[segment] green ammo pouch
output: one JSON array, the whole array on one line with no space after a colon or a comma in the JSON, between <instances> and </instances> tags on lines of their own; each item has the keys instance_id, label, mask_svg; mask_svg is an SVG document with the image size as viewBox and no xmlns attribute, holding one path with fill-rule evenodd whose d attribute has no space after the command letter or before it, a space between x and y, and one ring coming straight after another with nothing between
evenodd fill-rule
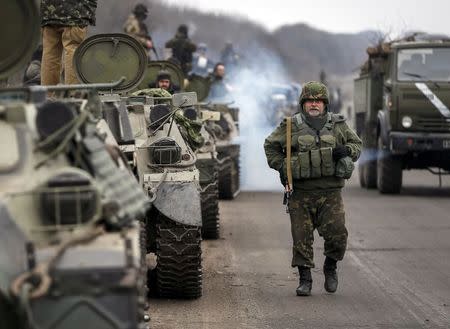
<instances>
[{"instance_id":1,"label":"green ammo pouch","mask_svg":"<svg viewBox=\"0 0 450 329\"><path fill-rule=\"evenodd\" d=\"M347 156L337 161L335 172L335 176L340 178L349 179L351 176L355 166L351 158Z\"/></svg>"},{"instance_id":2,"label":"green ammo pouch","mask_svg":"<svg viewBox=\"0 0 450 329\"><path fill-rule=\"evenodd\" d=\"M323 135L320 137L321 147L322 148L328 148L328 147L332 148L336 147L336 139L334 136L330 135Z\"/></svg>"},{"instance_id":3,"label":"green ammo pouch","mask_svg":"<svg viewBox=\"0 0 450 329\"><path fill-rule=\"evenodd\" d=\"M317 178L322 176L321 167L321 153L319 149L315 149L310 151L311 155L311 178Z\"/></svg>"},{"instance_id":4,"label":"green ammo pouch","mask_svg":"<svg viewBox=\"0 0 450 329\"><path fill-rule=\"evenodd\" d=\"M306 152L311 150L315 142L314 137L310 135L303 135L298 137L299 151L302 152Z\"/></svg>"},{"instance_id":5,"label":"green ammo pouch","mask_svg":"<svg viewBox=\"0 0 450 329\"><path fill-rule=\"evenodd\" d=\"M321 148L320 150L322 162L321 167L322 172L322 176L333 176L335 172L334 168L334 164L332 154L332 149L331 147L327 147L325 148Z\"/></svg>"},{"instance_id":6,"label":"green ammo pouch","mask_svg":"<svg viewBox=\"0 0 450 329\"><path fill-rule=\"evenodd\" d=\"M310 152L308 151L306 152L299 152L298 155L299 170L300 176L299 178L305 179L311 177L311 173L310 168L311 168L310 161Z\"/></svg>"}]
</instances>

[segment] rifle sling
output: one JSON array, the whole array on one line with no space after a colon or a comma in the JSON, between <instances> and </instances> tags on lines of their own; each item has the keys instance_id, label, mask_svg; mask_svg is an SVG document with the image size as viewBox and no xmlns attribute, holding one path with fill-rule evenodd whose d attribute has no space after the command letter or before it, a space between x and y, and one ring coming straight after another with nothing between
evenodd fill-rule
<instances>
[{"instance_id":1,"label":"rifle sling","mask_svg":"<svg viewBox=\"0 0 450 329\"><path fill-rule=\"evenodd\" d=\"M288 185L290 190L292 190L293 186L292 177L291 154L292 124L292 118L287 116L286 121L287 126L286 129L286 147L287 175Z\"/></svg>"}]
</instances>

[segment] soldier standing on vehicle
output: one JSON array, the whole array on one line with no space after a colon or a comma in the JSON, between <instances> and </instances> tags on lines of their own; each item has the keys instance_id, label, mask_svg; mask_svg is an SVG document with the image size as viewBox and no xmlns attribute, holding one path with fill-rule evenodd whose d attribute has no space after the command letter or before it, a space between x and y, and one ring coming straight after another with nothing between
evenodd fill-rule
<instances>
[{"instance_id":1,"label":"soldier standing on vehicle","mask_svg":"<svg viewBox=\"0 0 450 329\"><path fill-rule=\"evenodd\" d=\"M148 15L148 10L146 6L142 4L137 4L133 10L132 14L130 14L125 23L123 27L124 32L132 36L138 40L147 51L147 52L150 59L150 51L154 51L157 58L152 39L148 31L147 26L144 21L145 21Z\"/></svg>"},{"instance_id":2,"label":"soldier standing on vehicle","mask_svg":"<svg viewBox=\"0 0 450 329\"><path fill-rule=\"evenodd\" d=\"M57 85L60 81L62 56L64 52L64 82L67 84L77 84L78 80L75 74L73 66L73 54L81 42L85 39L88 25L95 25L95 13L97 6L97 0L41 0L41 20L43 43L43 51L41 71L41 81L42 85Z\"/></svg>"},{"instance_id":3,"label":"soldier standing on vehicle","mask_svg":"<svg viewBox=\"0 0 450 329\"><path fill-rule=\"evenodd\" d=\"M172 60L180 65L183 71L187 75L191 71L192 67L193 52L195 52L197 48L195 44L189 39L188 34L188 27L185 25L180 25L177 30L175 37L170 40L166 42L165 47L172 49Z\"/></svg>"},{"instance_id":4,"label":"soldier standing on vehicle","mask_svg":"<svg viewBox=\"0 0 450 329\"><path fill-rule=\"evenodd\" d=\"M315 228L324 239L324 254L326 258L323 267L325 278L324 288L328 292L333 293L337 290L338 280L336 270L338 261L343 259L346 248L348 234L345 225L345 217L341 191L354 168L353 162L359 158L362 143L356 134L348 127L343 116L329 113L328 109L329 95L327 87L322 83L312 81L304 85L299 101L299 111L293 117L287 118L266 138L264 146L269 166L280 172L280 178L286 190L285 199L290 216L293 241L293 252L292 267L299 267L299 285L296 290L297 296L307 296L311 294L312 283L311 270L314 266L313 255L313 233Z\"/></svg>"}]
</instances>

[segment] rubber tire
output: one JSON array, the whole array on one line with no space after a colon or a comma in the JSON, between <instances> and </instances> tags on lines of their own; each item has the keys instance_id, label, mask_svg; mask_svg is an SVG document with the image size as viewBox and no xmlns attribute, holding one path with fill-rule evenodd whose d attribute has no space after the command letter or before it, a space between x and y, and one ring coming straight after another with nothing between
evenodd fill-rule
<instances>
[{"instance_id":1,"label":"rubber tire","mask_svg":"<svg viewBox=\"0 0 450 329\"><path fill-rule=\"evenodd\" d=\"M219 197L218 184L217 180L208 186L201 194L202 223L202 239L218 239L220 235L219 208Z\"/></svg>"},{"instance_id":2,"label":"rubber tire","mask_svg":"<svg viewBox=\"0 0 450 329\"><path fill-rule=\"evenodd\" d=\"M367 188L367 186L365 178L365 165L363 164L358 163L358 168L359 182L361 187L363 188Z\"/></svg>"},{"instance_id":3,"label":"rubber tire","mask_svg":"<svg viewBox=\"0 0 450 329\"><path fill-rule=\"evenodd\" d=\"M240 183L239 179L240 173L240 169L238 163L235 159L230 159L227 161L229 165L223 166L223 170L219 171L219 198L221 199L230 200L234 199L234 198L239 191L239 187Z\"/></svg>"},{"instance_id":4,"label":"rubber tire","mask_svg":"<svg viewBox=\"0 0 450 329\"><path fill-rule=\"evenodd\" d=\"M374 189L377 188L377 160L372 160L374 161L367 161L365 165L364 172L364 179L366 184L366 188L370 189Z\"/></svg>"},{"instance_id":5,"label":"rubber tire","mask_svg":"<svg viewBox=\"0 0 450 329\"><path fill-rule=\"evenodd\" d=\"M400 157L392 155L390 151L383 148L383 142L380 136L378 140L377 173L377 186L380 193L385 194L396 194L400 193L401 188L402 184L402 162Z\"/></svg>"},{"instance_id":6,"label":"rubber tire","mask_svg":"<svg viewBox=\"0 0 450 329\"><path fill-rule=\"evenodd\" d=\"M198 298L202 295L202 274L201 251L201 231L200 227L184 225L175 222L165 218L158 220L156 236L157 248L156 253L157 257L156 276L156 292L158 297L167 298L193 299Z\"/></svg>"}]
</instances>

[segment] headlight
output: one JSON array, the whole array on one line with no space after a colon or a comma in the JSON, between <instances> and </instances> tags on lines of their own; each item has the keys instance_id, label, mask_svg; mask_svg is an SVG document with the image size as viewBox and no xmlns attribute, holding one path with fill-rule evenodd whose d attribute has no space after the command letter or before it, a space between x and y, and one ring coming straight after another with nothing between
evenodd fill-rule
<instances>
[{"instance_id":1,"label":"headlight","mask_svg":"<svg viewBox=\"0 0 450 329\"><path fill-rule=\"evenodd\" d=\"M409 128L411 127L413 122L411 117L407 116L404 116L402 119L402 126L405 128Z\"/></svg>"},{"instance_id":2,"label":"headlight","mask_svg":"<svg viewBox=\"0 0 450 329\"><path fill-rule=\"evenodd\" d=\"M181 161L181 147L177 144L175 140L169 137L165 137L157 141L150 145L151 153L150 151L152 163L160 165L168 165L177 163Z\"/></svg>"},{"instance_id":3,"label":"headlight","mask_svg":"<svg viewBox=\"0 0 450 329\"><path fill-rule=\"evenodd\" d=\"M92 181L87 174L74 171L70 171L57 174L50 178L41 190L40 195L42 214L46 225L79 225L87 223L96 218L99 213L100 201L98 190L93 186Z\"/></svg>"},{"instance_id":4,"label":"headlight","mask_svg":"<svg viewBox=\"0 0 450 329\"><path fill-rule=\"evenodd\" d=\"M149 115L150 127L152 130L156 130L157 128L162 126L165 121L169 118L170 114L170 108L168 105L164 104L158 104L160 105L155 105L151 110Z\"/></svg>"}]
</instances>

